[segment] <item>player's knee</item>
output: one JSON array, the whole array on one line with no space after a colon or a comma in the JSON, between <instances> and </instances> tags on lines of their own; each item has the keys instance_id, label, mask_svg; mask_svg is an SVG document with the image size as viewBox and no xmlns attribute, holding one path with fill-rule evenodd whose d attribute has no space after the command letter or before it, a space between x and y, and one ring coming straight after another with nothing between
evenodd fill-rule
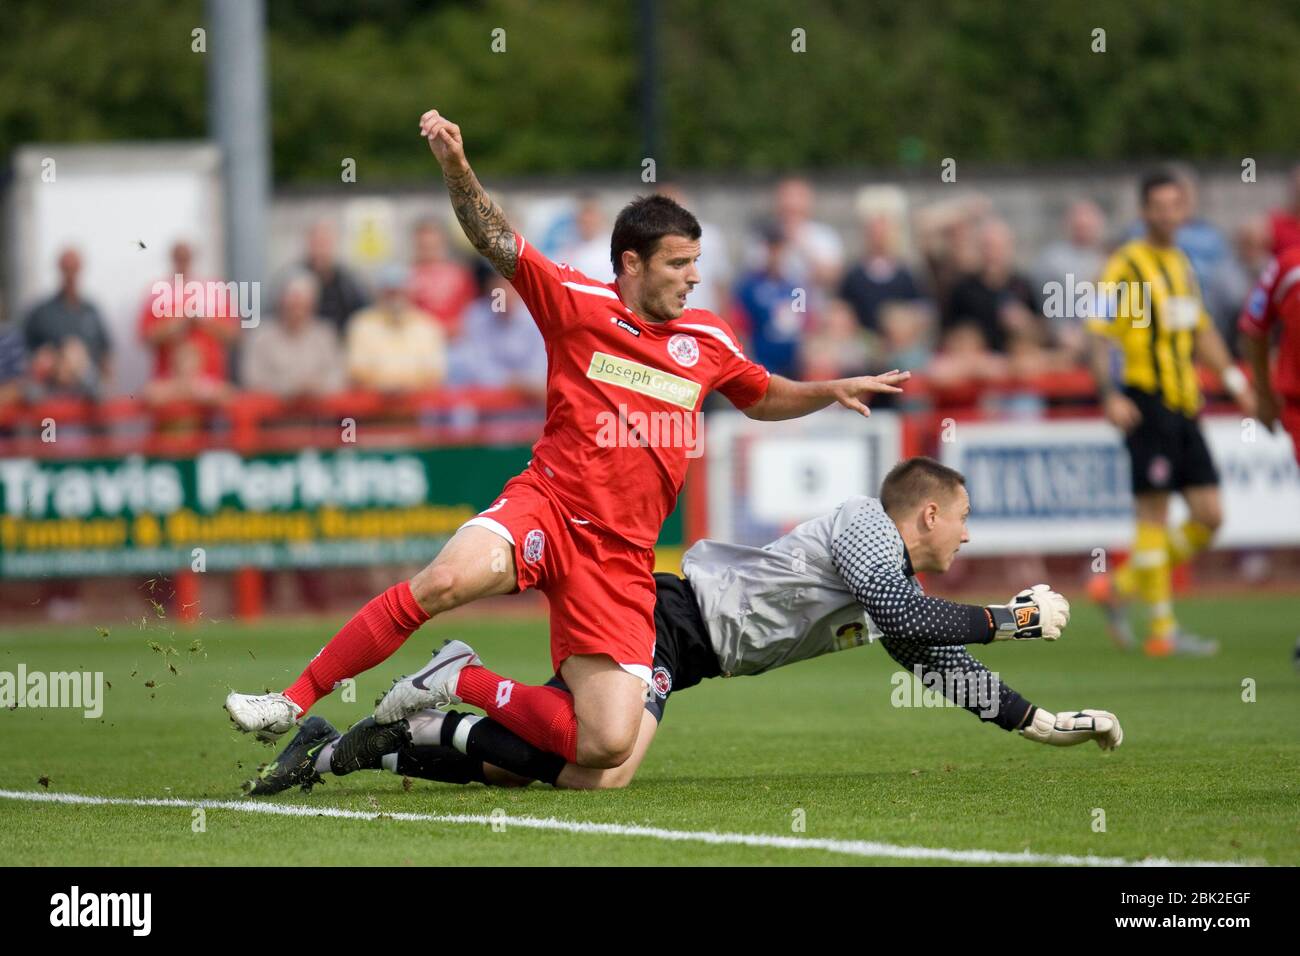
<instances>
[{"instance_id":1,"label":"player's knee","mask_svg":"<svg viewBox=\"0 0 1300 956\"><path fill-rule=\"evenodd\" d=\"M1217 532L1221 526L1223 521L1223 513L1221 505L1204 506L1194 518L1207 528L1212 534Z\"/></svg>"},{"instance_id":2,"label":"player's knee","mask_svg":"<svg viewBox=\"0 0 1300 956\"><path fill-rule=\"evenodd\" d=\"M461 574L450 564L431 564L417 574L411 581L412 596L428 614L435 614L456 606L463 600L464 584Z\"/></svg>"},{"instance_id":3,"label":"player's knee","mask_svg":"<svg viewBox=\"0 0 1300 956\"><path fill-rule=\"evenodd\" d=\"M619 767L627 761L635 748L636 738L636 730L634 726L630 731L601 730L587 735L580 728L577 751L578 763L583 766L598 769L610 769Z\"/></svg>"},{"instance_id":4,"label":"player's knee","mask_svg":"<svg viewBox=\"0 0 1300 956\"><path fill-rule=\"evenodd\" d=\"M579 765L595 769L611 769L619 766L628 759L631 753L631 747L623 748L608 746L601 744L588 744L584 746L579 744L577 756Z\"/></svg>"}]
</instances>

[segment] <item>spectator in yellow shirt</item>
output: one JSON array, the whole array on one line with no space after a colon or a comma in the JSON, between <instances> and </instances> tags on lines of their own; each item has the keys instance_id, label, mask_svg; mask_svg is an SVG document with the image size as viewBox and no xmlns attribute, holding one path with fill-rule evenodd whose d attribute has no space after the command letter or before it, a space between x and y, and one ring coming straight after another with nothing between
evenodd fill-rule
<instances>
[{"instance_id":1,"label":"spectator in yellow shirt","mask_svg":"<svg viewBox=\"0 0 1300 956\"><path fill-rule=\"evenodd\" d=\"M434 319L412 305L408 297L406 270L395 264L384 268L379 277L377 301L375 305L353 315L347 325L346 344L348 374L353 385L389 392L404 392L436 388L444 381L447 366L445 334Z\"/></svg>"}]
</instances>

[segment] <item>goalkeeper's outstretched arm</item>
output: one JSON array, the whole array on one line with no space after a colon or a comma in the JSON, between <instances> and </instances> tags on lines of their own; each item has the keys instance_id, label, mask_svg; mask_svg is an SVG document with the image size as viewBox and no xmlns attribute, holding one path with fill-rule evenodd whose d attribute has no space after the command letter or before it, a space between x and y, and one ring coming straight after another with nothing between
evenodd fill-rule
<instances>
[{"instance_id":1,"label":"goalkeeper's outstretched arm","mask_svg":"<svg viewBox=\"0 0 1300 956\"><path fill-rule=\"evenodd\" d=\"M894 660L914 675L919 667L923 683L938 685L947 697L982 720L1011 731L1019 731L1026 739L1055 746L1070 746L1094 739L1102 750L1112 750L1123 742L1123 730L1114 714L1099 710L1066 711L1054 713L1034 705L1008 685L960 646L933 646L899 638L883 637L880 642Z\"/></svg>"},{"instance_id":2,"label":"goalkeeper's outstretched arm","mask_svg":"<svg viewBox=\"0 0 1300 956\"><path fill-rule=\"evenodd\" d=\"M1019 730L1031 722L1036 707L1012 688L1001 682L1000 677L976 659L963 646L935 646L901 638L883 637L880 642L895 662L913 674L919 669L923 683L937 685L950 700L974 714L982 721L993 723L1007 730Z\"/></svg>"}]
</instances>

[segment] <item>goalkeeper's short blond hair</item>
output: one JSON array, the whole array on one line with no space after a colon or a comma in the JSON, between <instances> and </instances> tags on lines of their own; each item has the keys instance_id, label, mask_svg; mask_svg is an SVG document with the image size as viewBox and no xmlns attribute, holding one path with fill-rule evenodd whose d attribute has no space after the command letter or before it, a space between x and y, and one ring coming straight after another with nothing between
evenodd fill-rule
<instances>
[{"instance_id":1,"label":"goalkeeper's short blond hair","mask_svg":"<svg viewBox=\"0 0 1300 956\"><path fill-rule=\"evenodd\" d=\"M891 518L900 519L929 501L948 501L966 481L965 477L958 471L926 456L917 456L903 461L893 467L882 482L880 496L882 507Z\"/></svg>"}]
</instances>

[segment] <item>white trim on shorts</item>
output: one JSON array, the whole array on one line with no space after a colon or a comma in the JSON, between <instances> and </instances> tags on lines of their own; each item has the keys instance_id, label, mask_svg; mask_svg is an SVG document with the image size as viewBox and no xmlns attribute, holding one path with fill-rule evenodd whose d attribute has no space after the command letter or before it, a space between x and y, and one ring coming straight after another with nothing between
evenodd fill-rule
<instances>
[{"instance_id":1,"label":"white trim on shorts","mask_svg":"<svg viewBox=\"0 0 1300 956\"><path fill-rule=\"evenodd\" d=\"M633 664L619 663L618 666L622 669L643 681L648 687L652 686L652 673L649 666L638 664Z\"/></svg>"},{"instance_id":2,"label":"white trim on shorts","mask_svg":"<svg viewBox=\"0 0 1300 956\"><path fill-rule=\"evenodd\" d=\"M508 541L514 547L515 542L511 533L504 525L492 518L479 515L465 522L459 527L464 528L474 526L483 527Z\"/></svg>"}]
</instances>

